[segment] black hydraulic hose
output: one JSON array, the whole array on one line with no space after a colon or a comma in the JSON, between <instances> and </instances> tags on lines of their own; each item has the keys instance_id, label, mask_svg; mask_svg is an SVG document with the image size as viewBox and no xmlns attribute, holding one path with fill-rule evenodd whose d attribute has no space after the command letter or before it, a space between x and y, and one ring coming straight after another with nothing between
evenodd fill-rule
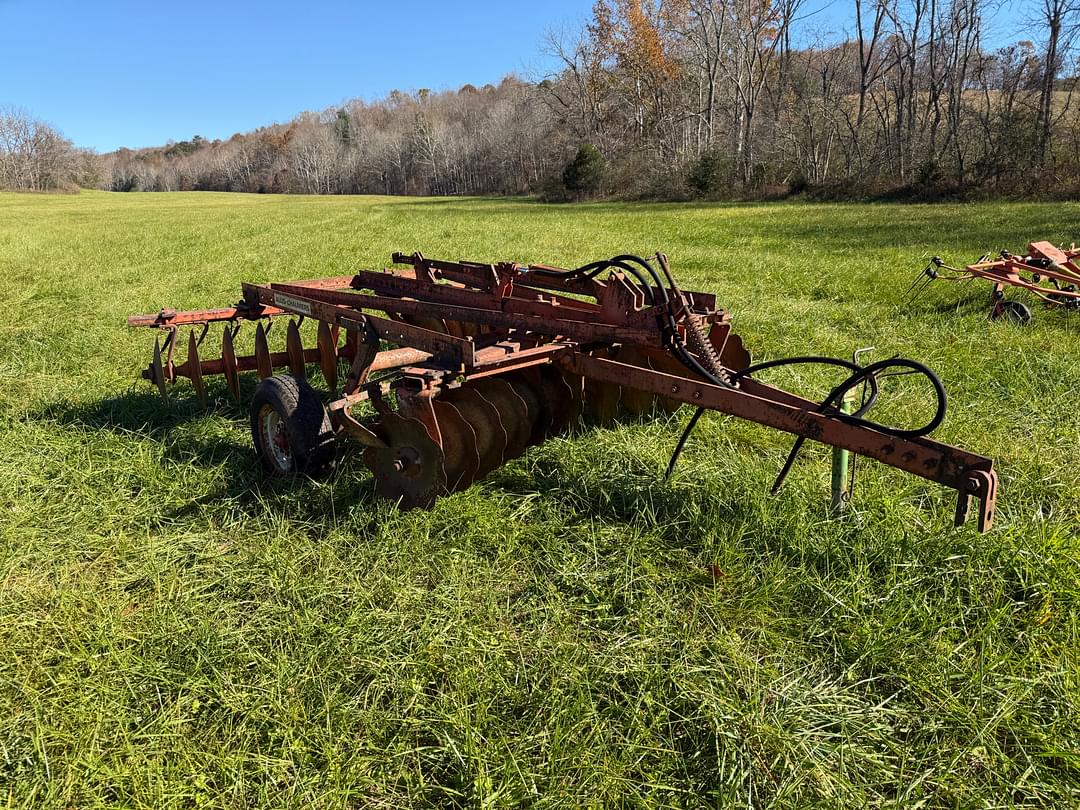
<instances>
[{"instance_id":1,"label":"black hydraulic hose","mask_svg":"<svg viewBox=\"0 0 1080 810\"><path fill-rule=\"evenodd\" d=\"M808 355L777 359L753 364L733 374L733 381L737 382L758 372L774 368L792 365L831 365L848 370L851 374L839 387L843 389L842 394L862 381L854 378L858 378L865 368L852 361L825 356ZM859 417L875 404L880 390L875 377L866 380L870 390L869 398L862 404L858 410L847 416Z\"/></svg>"},{"instance_id":2,"label":"black hydraulic hose","mask_svg":"<svg viewBox=\"0 0 1080 810\"><path fill-rule=\"evenodd\" d=\"M664 285L659 275L650 263L646 260L640 257L633 255L625 254L613 258L612 261L623 263L633 262L641 266L652 278L656 289L662 293L663 297L660 303L668 303L670 299L668 290Z\"/></svg>"},{"instance_id":3,"label":"black hydraulic hose","mask_svg":"<svg viewBox=\"0 0 1080 810\"><path fill-rule=\"evenodd\" d=\"M947 396L940 378L924 364L905 358L890 358L865 366L843 359L820 356L799 356L766 361L752 365L733 374L730 379L725 379L704 366L688 349L679 332L675 318L670 309L658 315L657 324L671 354L690 370L714 384L727 387L737 387L740 381L760 371L791 365L832 365L852 372L817 405L817 413L836 407L847 392L859 385L865 385L868 390L858 408L850 414L837 410L831 415L839 420L900 438L915 438L929 434L942 423L947 407ZM877 402L880 390L878 376L915 373L928 378L934 390L936 399L935 413L928 423L919 428L899 428L875 422L863 417ZM633 277L642 288L650 304L657 304L657 290L660 295L660 304L669 304L677 292L674 281L660 260L669 284L663 281L650 262L635 255L623 254L609 259L599 260L571 270L536 269L531 272L568 279L584 277L590 279L607 269L618 269ZM669 461L665 477L670 477L689 438L706 409L699 406L686 426ZM798 436L773 486L773 492L778 490L792 466L806 439ZM649 284L643 273L650 277L654 284ZM897 368L906 369L899 372L892 370Z\"/></svg>"},{"instance_id":4,"label":"black hydraulic hose","mask_svg":"<svg viewBox=\"0 0 1080 810\"><path fill-rule=\"evenodd\" d=\"M674 355L683 365L715 384L730 387L730 383L701 364L687 349L684 342L679 334L674 316L669 311L658 317L658 324ZM650 262L640 257L628 254L615 257L611 262L618 262L624 266L627 261L639 264L649 273L662 296L661 304L670 304L671 295L677 294L672 279L670 291Z\"/></svg>"},{"instance_id":5,"label":"black hydraulic hose","mask_svg":"<svg viewBox=\"0 0 1080 810\"><path fill-rule=\"evenodd\" d=\"M846 392L865 381L876 389L878 375L883 371L899 368L908 369L907 373L916 373L928 379L935 392L936 408L933 417L923 426L916 428L899 428L874 422L861 417L876 402L876 391L867 403L851 414L837 413L839 419L900 438L915 438L927 435L940 426L945 417L947 406L947 395L942 382L936 373L924 364L907 358L895 357L886 359L864 366L856 366L857 370L847 379L834 388L821 403L819 408L835 406ZM738 373L736 377L741 378L754 371L778 366L826 360L836 365L847 365L847 361L838 361L834 358L809 358L795 357L758 364Z\"/></svg>"},{"instance_id":6,"label":"black hydraulic hose","mask_svg":"<svg viewBox=\"0 0 1080 810\"><path fill-rule=\"evenodd\" d=\"M676 320L669 310L658 317L658 324L672 354L687 368L715 384L730 387L730 383L701 364L687 349L684 342L678 332ZM669 304L672 296L677 294L673 280L667 272L668 282L667 286L649 261L634 255L626 254L615 257L610 261L624 267L626 262L632 262L642 266L652 278L657 289L662 295L661 304Z\"/></svg>"},{"instance_id":7,"label":"black hydraulic hose","mask_svg":"<svg viewBox=\"0 0 1080 810\"><path fill-rule=\"evenodd\" d=\"M797 363L833 365L853 371L852 377L862 369L856 363L838 358L819 356L801 356L761 362L750 366L734 374L732 382L735 383L757 371ZM670 477L684 448L698 421L706 409L699 406L684 429L669 461L665 474L665 479ZM870 396L854 415L860 415L874 405L878 395L877 380L872 378L867 381L870 388Z\"/></svg>"},{"instance_id":8,"label":"black hydraulic hose","mask_svg":"<svg viewBox=\"0 0 1080 810\"><path fill-rule=\"evenodd\" d=\"M752 365L735 374L733 382L746 378L755 372L782 366L801 364L828 364L850 369L854 372L831 391L818 405L818 412L837 405L844 395L853 388L864 383L870 388L869 395L855 412L848 414L838 411L831 415L843 421L900 438L915 438L929 434L943 422L947 407L947 396L940 378L924 364L905 358L890 358L865 366L841 359L815 356L801 356L767 361ZM879 393L878 376L881 372L900 367L908 370L891 374L917 373L929 380L935 392L936 406L934 416L924 425L917 428L898 428L863 418L864 414L876 403ZM669 463L665 477L671 475L689 437L705 409L699 407L686 426ZM798 436L772 488L774 495L782 484L806 440L804 436Z\"/></svg>"},{"instance_id":9,"label":"black hydraulic hose","mask_svg":"<svg viewBox=\"0 0 1080 810\"><path fill-rule=\"evenodd\" d=\"M530 272L567 279L580 277L593 278L605 269L617 268L633 276L648 298L650 304L656 304L655 290L659 290L662 296L661 303L666 304L670 302L670 291L651 264L643 258L628 254L625 254L608 259L595 261L572 270L565 271L544 269L535 269ZM716 376L707 369L687 350L678 333L675 319L669 311L658 316L658 326L671 352L682 364L695 373L716 384L729 385L727 381ZM653 279L653 284L649 284L640 271L630 263L640 266Z\"/></svg>"},{"instance_id":10,"label":"black hydraulic hose","mask_svg":"<svg viewBox=\"0 0 1080 810\"><path fill-rule=\"evenodd\" d=\"M609 259L584 266L590 270L584 274L586 278L592 278L607 269L616 268L623 271L632 276L644 292L649 304L655 304L654 290L640 270L623 261L616 259ZM571 271L571 276L576 276L578 271Z\"/></svg>"},{"instance_id":11,"label":"black hydraulic hose","mask_svg":"<svg viewBox=\"0 0 1080 810\"><path fill-rule=\"evenodd\" d=\"M837 416L858 425L881 431L893 436L911 438L925 435L933 431L944 418L947 402L946 394L939 378L928 368L922 364L903 358L892 358L872 364L850 378L832 391L819 406L819 411L836 405L850 388L864 380L874 379L877 372L883 369L899 366L921 374L929 379L934 387L937 398L937 406L934 416L926 426L914 429L899 429L860 418L860 414L867 411L869 406L865 405L850 417L838 411ZM804 436L799 436L794 443L788 456L771 489L772 494L776 494L779 490L791 469L806 440Z\"/></svg>"},{"instance_id":12,"label":"black hydraulic hose","mask_svg":"<svg viewBox=\"0 0 1080 810\"><path fill-rule=\"evenodd\" d=\"M606 269L613 267L619 267L634 276L641 286L648 288L649 286L639 270L629 267L623 262L613 259L605 259L595 261L571 270L560 270L544 268L533 268L530 272L534 274L548 275L568 279L586 278L591 279Z\"/></svg>"},{"instance_id":13,"label":"black hydraulic hose","mask_svg":"<svg viewBox=\"0 0 1080 810\"><path fill-rule=\"evenodd\" d=\"M535 274L554 276L570 279L584 277L590 279L607 269L617 268L633 276L645 293L651 303L655 303L655 290L659 289L663 295L662 304L668 301L668 291L661 282L659 276L650 263L640 257L628 254L612 257L614 258L595 261L574 269L564 271L540 268L529 271ZM651 285L642 274L642 270L650 276L653 282ZM631 266L631 262L638 265L641 270Z\"/></svg>"},{"instance_id":14,"label":"black hydraulic hose","mask_svg":"<svg viewBox=\"0 0 1080 810\"><path fill-rule=\"evenodd\" d=\"M732 383L705 367L687 348L679 333L674 316L670 310L658 317L658 324L672 354L686 367L714 384L726 387L732 387ZM666 285L650 262L640 257L628 254L615 257L612 261L637 263L649 273L662 296L661 304L670 304L672 296L679 295L675 283L662 258L661 267L667 279Z\"/></svg>"},{"instance_id":15,"label":"black hydraulic hose","mask_svg":"<svg viewBox=\"0 0 1080 810\"><path fill-rule=\"evenodd\" d=\"M649 304L656 304L655 286L649 282L642 272L628 263L618 258L613 258L605 262L605 268L617 268L633 276L643 291Z\"/></svg>"}]
</instances>

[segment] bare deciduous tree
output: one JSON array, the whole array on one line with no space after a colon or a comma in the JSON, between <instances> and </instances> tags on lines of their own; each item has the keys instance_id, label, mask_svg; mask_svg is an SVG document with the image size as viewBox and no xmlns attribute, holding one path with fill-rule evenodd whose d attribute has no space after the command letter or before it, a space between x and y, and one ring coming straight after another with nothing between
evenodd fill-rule
<instances>
[{"instance_id":1,"label":"bare deciduous tree","mask_svg":"<svg viewBox=\"0 0 1080 810\"><path fill-rule=\"evenodd\" d=\"M988 52L983 49L985 0L851 0L848 36L802 31L801 0L598 0L589 23L579 30L549 35L545 47L557 68L532 83L511 77L496 85L466 86L455 92L393 92L377 102L356 101L219 142L195 138L156 149L120 150L98 161L105 186L119 190L209 189L322 193L444 194L566 193L562 170L582 146L600 162L605 189L624 196L736 195L828 185L832 194L860 195L898 189L927 196L976 184L1017 192L1050 177L1053 187L1080 182L1080 113L1071 101L1076 82L1073 41L1080 21L1080 0L1041 0L1036 40ZM0 152L4 175L25 184L26 161L13 165L14 148ZM27 135L15 127L6 137L21 144Z\"/></svg>"},{"instance_id":2,"label":"bare deciduous tree","mask_svg":"<svg viewBox=\"0 0 1080 810\"><path fill-rule=\"evenodd\" d=\"M24 111L14 108L0 109L0 188L42 191L74 189L81 164L79 156L71 143L50 126L34 119Z\"/></svg>"}]
</instances>

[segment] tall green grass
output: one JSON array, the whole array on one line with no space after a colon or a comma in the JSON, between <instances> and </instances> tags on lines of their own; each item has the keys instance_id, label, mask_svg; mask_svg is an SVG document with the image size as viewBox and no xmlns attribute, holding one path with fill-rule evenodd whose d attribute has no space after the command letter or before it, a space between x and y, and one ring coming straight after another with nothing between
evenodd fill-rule
<instances>
[{"instance_id":1,"label":"tall green grass","mask_svg":"<svg viewBox=\"0 0 1080 810\"><path fill-rule=\"evenodd\" d=\"M1063 807L1080 805L1080 690L1078 596L1080 537L1080 346L1075 317L1038 310L1029 329L986 321L986 288L941 285L905 308L902 291L935 252L957 262L1032 239L1072 240L1080 206L1056 204L882 205L542 204L514 201L84 193L73 197L0 195L0 796L14 807L418 806ZM251 451L245 415L213 381L208 414L178 385L168 408L135 376L148 360L151 336L124 328L127 313L233 303L241 282L303 278L386 264L394 249L439 256L574 264L623 252L666 251L683 286L716 292L755 358L875 348L875 359L902 353L935 366L952 396L939 438L994 457L1003 482L996 529L987 536L951 527L951 493L868 461L859 464L854 513L840 521L827 514L828 451L810 448L777 498L766 493L789 445L789 437L715 414L705 418L670 482L660 474L687 413L553 440L429 511L402 514L374 499L372 481L354 456L330 482L281 485L264 480ZM805 370L769 378L808 393L825 391L829 375ZM911 389L882 403L881 419L918 421Z\"/></svg>"}]
</instances>

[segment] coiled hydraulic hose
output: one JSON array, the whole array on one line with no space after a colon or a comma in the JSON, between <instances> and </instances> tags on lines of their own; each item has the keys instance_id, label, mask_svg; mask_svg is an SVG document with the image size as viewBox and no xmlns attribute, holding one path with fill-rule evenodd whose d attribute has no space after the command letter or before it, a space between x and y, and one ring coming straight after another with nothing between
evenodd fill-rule
<instances>
[{"instance_id":1,"label":"coiled hydraulic hose","mask_svg":"<svg viewBox=\"0 0 1080 810\"><path fill-rule=\"evenodd\" d=\"M564 271L543 268L530 270L532 273L555 276L563 279L592 278L607 269L619 269L633 276L643 290L649 305L661 304L666 306L677 292L673 280L667 272L668 284L664 282L650 262L638 256L625 254L608 259L595 261L572 270ZM669 350L684 366L715 384L731 387L728 381L701 364L687 348L685 343L678 331L676 322L669 308L658 315L658 326ZM643 271L651 278L652 285L644 278Z\"/></svg>"},{"instance_id":2,"label":"coiled hydraulic hose","mask_svg":"<svg viewBox=\"0 0 1080 810\"><path fill-rule=\"evenodd\" d=\"M925 365L914 360L898 357L886 359L864 366L852 361L822 356L798 356L772 360L750 365L726 378L703 364L690 352L678 330L676 320L669 306L658 317L658 325L670 353L691 371L718 386L737 388L740 381L764 370L793 365L829 365L847 369L851 374L832 390L817 406L817 412L834 409L833 417L845 422L900 438L914 438L928 435L942 423L947 409L947 396L940 378ZM935 394L935 412L927 424L917 428L900 428L875 422L863 416L876 404L880 391L879 378L917 373L929 380ZM659 257L666 284L648 261L638 256L624 254L609 259L596 261L568 271L538 269L531 271L567 279L584 277L590 279L607 269L619 269L631 275L642 288L649 304L668 305L679 292L663 258ZM682 433L667 467L665 478L671 475L689 438L706 408L698 407ZM772 488L774 493L780 488L805 442L805 437L798 436ZM836 408L846 394L857 386L865 386L863 401L850 415ZM708 339L697 333L696 342ZM697 324L687 323L688 328L697 328Z\"/></svg>"},{"instance_id":3,"label":"coiled hydraulic hose","mask_svg":"<svg viewBox=\"0 0 1080 810\"><path fill-rule=\"evenodd\" d=\"M902 357L889 358L864 366L843 359L817 356L798 356L767 361L751 365L735 374L733 380L736 384L756 372L788 365L831 365L849 369L853 373L838 385L818 404L817 412L838 406L849 390L865 384L867 390L859 407L849 415L838 409L830 415L839 420L899 438L915 438L927 435L943 423L947 408L947 396L942 382L936 373L920 362ZM880 391L879 378L917 373L929 380L935 395L935 410L933 416L925 425L915 428L901 428L883 424L864 418L865 414L875 405ZM665 473L665 478L671 475L688 439L706 408L699 407L689 421L677 444ZM804 436L798 436L772 488L774 494L779 490L806 440Z\"/></svg>"}]
</instances>

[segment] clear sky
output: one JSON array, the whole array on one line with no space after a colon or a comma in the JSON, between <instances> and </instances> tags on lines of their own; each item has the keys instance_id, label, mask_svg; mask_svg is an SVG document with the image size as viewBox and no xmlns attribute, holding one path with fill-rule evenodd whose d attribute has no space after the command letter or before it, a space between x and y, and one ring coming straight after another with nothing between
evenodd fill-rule
<instances>
[{"instance_id":1,"label":"clear sky","mask_svg":"<svg viewBox=\"0 0 1080 810\"><path fill-rule=\"evenodd\" d=\"M511 71L533 78L552 66L540 48L546 29L579 26L588 18L593 0L441 2L414 0L379 2L337 0L213 2L202 0L168 3L157 0L0 0L0 107L13 104L54 125L78 145L106 151L123 146L149 146L192 137L223 138L267 124L286 121L305 110L321 110L354 97L373 100L394 89L455 89L463 84L494 82ZM851 0L807 0L800 29L836 32L846 29ZM1017 0L1002 0L1005 20L1015 20ZM1000 15L988 39L1008 39Z\"/></svg>"},{"instance_id":2,"label":"clear sky","mask_svg":"<svg viewBox=\"0 0 1080 810\"><path fill-rule=\"evenodd\" d=\"M302 2L233 2L134 0L0 0L0 107L13 104L54 125L77 144L101 150L156 145L193 136L221 138L358 97L372 100L394 89L454 89L468 82L479 86L513 72L529 76L548 64L538 49L547 27L582 23L591 10L592 0L544 0L540 2L475 2L306 0Z\"/></svg>"}]
</instances>

